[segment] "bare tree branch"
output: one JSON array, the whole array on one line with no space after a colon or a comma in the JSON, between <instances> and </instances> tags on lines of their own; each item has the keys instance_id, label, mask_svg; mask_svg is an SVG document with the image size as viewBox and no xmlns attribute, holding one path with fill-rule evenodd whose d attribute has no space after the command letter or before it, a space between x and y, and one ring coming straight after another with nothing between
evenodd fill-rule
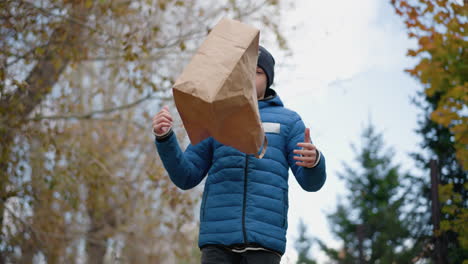
<instances>
[{"instance_id":1,"label":"bare tree branch","mask_svg":"<svg viewBox=\"0 0 468 264\"><path fill-rule=\"evenodd\" d=\"M64 234L62 233L55 233L39 230L33 227L28 223L24 221L21 217L15 214L16 213L9 208L7 207L4 209L14 218L22 224L25 228L31 232L34 238L34 239L38 241L38 245L45 245L46 243L40 239L38 234L40 234L57 238L72 239L79 237L85 234L85 232L76 232ZM103 240L98 240L87 237L86 236L86 240L89 240L94 242L95 243L102 243L104 246L104 242L101 241Z\"/></svg>"},{"instance_id":2,"label":"bare tree branch","mask_svg":"<svg viewBox=\"0 0 468 264\"><path fill-rule=\"evenodd\" d=\"M38 244L44 243L44 241L41 241L40 236L37 235L37 231L29 224L25 222L22 218L18 216L7 206L4 207L4 208L10 215L11 216L21 223L25 229L30 231L32 239L36 240Z\"/></svg>"},{"instance_id":3,"label":"bare tree branch","mask_svg":"<svg viewBox=\"0 0 468 264\"><path fill-rule=\"evenodd\" d=\"M29 121L37 121L47 119L51 120L66 119L90 119L94 116L100 114L106 114L121 110L122 110L134 107L147 100L152 99L159 98L150 94L148 94L148 95L135 101L128 104L126 104L114 107L97 110L82 114L78 113L73 114L61 115L43 116L39 115L32 118L26 119Z\"/></svg>"},{"instance_id":4,"label":"bare tree branch","mask_svg":"<svg viewBox=\"0 0 468 264\"><path fill-rule=\"evenodd\" d=\"M63 71L71 60L73 60L73 54L77 53L80 48L80 42L83 32L79 25L71 22L61 24L52 34L49 43L52 43L46 47L44 54L38 61L26 79L27 86L17 89L13 92L3 97L0 101L0 109L15 109L15 114L16 118L11 120L25 119L45 97L51 90ZM79 4L71 8L71 12L82 16L84 20L88 14L88 10ZM69 52L56 52L61 50L66 50ZM63 57L62 54L69 54Z\"/></svg>"},{"instance_id":5,"label":"bare tree branch","mask_svg":"<svg viewBox=\"0 0 468 264\"><path fill-rule=\"evenodd\" d=\"M117 40L121 40L120 38L116 36L102 30L100 30L87 24L86 21L82 20L79 18L72 15L62 15L51 12L41 7L37 6L33 3L27 1L19 0L14 0L16 1L27 5L31 8L35 9L46 15L58 17L73 23L79 25L92 31L92 32L96 32L102 34L107 35ZM58 9L62 9L64 8L54 5L53 6Z\"/></svg>"}]
</instances>

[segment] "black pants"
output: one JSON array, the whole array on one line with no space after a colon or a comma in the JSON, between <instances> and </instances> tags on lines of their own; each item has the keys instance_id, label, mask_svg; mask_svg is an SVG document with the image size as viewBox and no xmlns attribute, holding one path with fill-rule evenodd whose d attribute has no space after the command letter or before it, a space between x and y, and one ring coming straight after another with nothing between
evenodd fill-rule
<instances>
[{"instance_id":1,"label":"black pants","mask_svg":"<svg viewBox=\"0 0 468 264\"><path fill-rule=\"evenodd\" d=\"M235 253L229 250L220 247L212 246L206 246L202 250L201 264L280 264L281 257L275 253L261 250L257 251L247 251L243 253Z\"/></svg>"}]
</instances>

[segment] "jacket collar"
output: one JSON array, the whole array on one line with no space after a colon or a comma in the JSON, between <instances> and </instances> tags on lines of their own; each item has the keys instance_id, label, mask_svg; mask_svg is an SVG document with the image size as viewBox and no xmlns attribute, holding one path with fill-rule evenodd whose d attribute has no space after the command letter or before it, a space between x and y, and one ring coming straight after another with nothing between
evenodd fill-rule
<instances>
[{"instance_id":1,"label":"jacket collar","mask_svg":"<svg viewBox=\"0 0 468 264\"><path fill-rule=\"evenodd\" d=\"M283 106L283 104L281 100L277 94L273 89L269 88L268 87L265 94L265 98L258 100L258 104L260 109L271 106Z\"/></svg>"}]
</instances>

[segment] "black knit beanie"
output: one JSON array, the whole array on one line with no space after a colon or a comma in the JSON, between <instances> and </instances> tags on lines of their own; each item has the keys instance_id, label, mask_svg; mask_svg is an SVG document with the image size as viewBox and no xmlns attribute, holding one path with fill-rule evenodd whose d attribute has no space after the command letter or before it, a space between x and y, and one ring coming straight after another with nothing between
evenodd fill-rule
<instances>
[{"instance_id":1,"label":"black knit beanie","mask_svg":"<svg viewBox=\"0 0 468 264\"><path fill-rule=\"evenodd\" d=\"M264 47L260 46L259 47L259 53L257 65L266 73L267 79L267 89L273 84L274 78L274 69L275 61L273 57L270 52L267 51Z\"/></svg>"}]
</instances>

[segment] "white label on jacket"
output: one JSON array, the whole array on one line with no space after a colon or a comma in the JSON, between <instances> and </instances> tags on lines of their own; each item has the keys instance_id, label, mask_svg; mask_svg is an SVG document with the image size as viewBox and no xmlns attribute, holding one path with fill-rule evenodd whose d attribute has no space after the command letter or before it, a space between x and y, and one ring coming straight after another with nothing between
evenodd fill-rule
<instances>
[{"instance_id":1,"label":"white label on jacket","mask_svg":"<svg viewBox=\"0 0 468 264\"><path fill-rule=\"evenodd\" d=\"M263 127L265 133L275 133L280 134L280 123L272 123L264 122L262 123Z\"/></svg>"}]
</instances>

